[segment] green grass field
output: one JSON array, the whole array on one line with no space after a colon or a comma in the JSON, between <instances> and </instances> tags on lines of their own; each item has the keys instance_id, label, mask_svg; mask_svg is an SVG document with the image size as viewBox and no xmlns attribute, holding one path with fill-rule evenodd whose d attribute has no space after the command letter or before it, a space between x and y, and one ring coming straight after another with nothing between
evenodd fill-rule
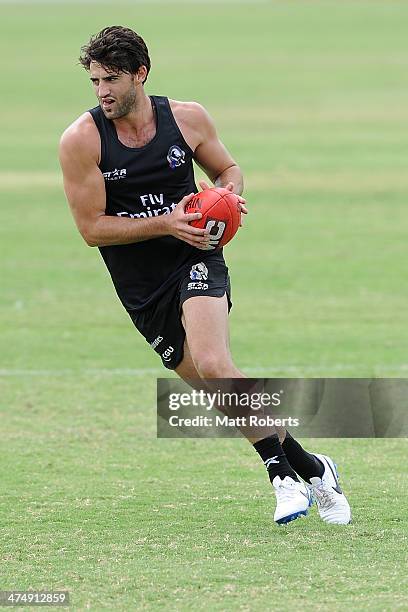
<instances>
[{"instance_id":1,"label":"green grass field","mask_svg":"<svg viewBox=\"0 0 408 612\"><path fill-rule=\"evenodd\" d=\"M354 523L346 528L323 525L315 514L286 528L277 528L272 521L274 502L265 474L253 450L242 440L156 440L155 381L162 372L158 358L137 334L119 303L97 250L86 247L75 228L63 195L56 151L60 133L75 117L96 104L86 74L76 64L80 46L105 25L121 23L140 31L149 44L153 65L147 92L201 101L215 117L221 136L244 170L251 213L240 235L225 250L233 281L232 344L236 364L254 376L403 377L408 374L408 331L406 267L408 108L407 3L382 1L223 3L1 4L2 97L0 166L1 228L1 404L0 589L69 589L73 609L152 610L345 610L408 610L406 569L407 527L407 440L313 440L306 445L336 457L353 509Z\"/></svg>"}]
</instances>

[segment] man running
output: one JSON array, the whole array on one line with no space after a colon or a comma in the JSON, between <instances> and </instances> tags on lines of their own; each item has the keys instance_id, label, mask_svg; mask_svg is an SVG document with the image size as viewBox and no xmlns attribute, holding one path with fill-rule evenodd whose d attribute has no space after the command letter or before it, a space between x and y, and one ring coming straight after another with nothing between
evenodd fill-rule
<instances>
[{"instance_id":1,"label":"man running","mask_svg":"<svg viewBox=\"0 0 408 612\"><path fill-rule=\"evenodd\" d=\"M80 62L89 73L99 105L81 115L63 134L60 146L60 156L66 194L79 231L88 245L98 247L110 273L118 295L136 327L162 359L164 366L175 371L182 379L240 378L244 376L233 363L228 341L228 314L231 307L229 274L221 250L208 250L209 236L207 230L195 228L188 223L202 215L185 213L185 207L196 191L192 159L200 165L215 186L226 188L237 193L243 214L248 213L242 195L243 183L241 170L219 139L212 120L205 109L195 102L178 102L162 96L147 96L144 87L150 68L148 49L142 38L130 28L111 26L101 31L83 47ZM339 487L334 464L329 457L307 453L285 430L272 430L266 438L250 440L266 466L277 497L275 522L285 523L307 513L313 489L321 517L327 522L347 524L350 520L350 508ZM198 274L205 275L205 283L192 283ZM201 188L209 186L201 181Z\"/></svg>"}]
</instances>

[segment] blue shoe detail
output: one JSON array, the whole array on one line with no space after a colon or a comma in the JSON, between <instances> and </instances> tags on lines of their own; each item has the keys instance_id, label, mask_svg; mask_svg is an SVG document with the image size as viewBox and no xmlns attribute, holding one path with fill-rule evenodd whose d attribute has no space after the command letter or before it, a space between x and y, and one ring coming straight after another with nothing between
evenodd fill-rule
<instances>
[{"instance_id":1,"label":"blue shoe detail","mask_svg":"<svg viewBox=\"0 0 408 612\"><path fill-rule=\"evenodd\" d=\"M308 510L304 510L306 511L300 511L287 516L280 519L275 522L280 525L286 524L290 522L308 514Z\"/></svg>"}]
</instances>

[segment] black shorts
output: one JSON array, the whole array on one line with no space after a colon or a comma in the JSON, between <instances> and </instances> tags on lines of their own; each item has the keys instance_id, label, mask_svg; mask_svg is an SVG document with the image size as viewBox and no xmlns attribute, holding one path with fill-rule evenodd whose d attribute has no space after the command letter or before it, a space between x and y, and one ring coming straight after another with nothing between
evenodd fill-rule
<instances>
[{"instance_id":1,"label":"black shorts","mask_svg":"<svg viewBox=\"0 0 408 612\"><path fill-rule=\"evenodd\" d=\"M130 317L138 330L150 345L161 357L164 366L172 370L176 368L183 359L184 349L185 332L181 319L182 304L188 299L195 296L201 296L222 297L226 292L229 310L232 308L230 282L227 265L222 260L209 258L204 262L195 264L151 306L145 310L137 312L129 312Z\"/></svg>"}]
</instances>

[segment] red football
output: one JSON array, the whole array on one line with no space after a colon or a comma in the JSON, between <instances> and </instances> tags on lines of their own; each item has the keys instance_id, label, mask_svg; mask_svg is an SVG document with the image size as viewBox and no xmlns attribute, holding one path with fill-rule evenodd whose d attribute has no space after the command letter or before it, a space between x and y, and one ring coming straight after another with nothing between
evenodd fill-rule
<instances>
[{"instance_id":1,"label":"red football","mask_svg":"<svg viewBox=\"0 0 408 612\"><path fill-rule=\"evenodd\" d=\"M225 246L234 236L239 228L241 215L240 210L240 205L237 196L224 188L210 188L197 193L185 207L185 213L202 213L201 219L192 221L191 225L198 228L207 228L210 233L210 250Z\"/></svg>"}]
</instances>

